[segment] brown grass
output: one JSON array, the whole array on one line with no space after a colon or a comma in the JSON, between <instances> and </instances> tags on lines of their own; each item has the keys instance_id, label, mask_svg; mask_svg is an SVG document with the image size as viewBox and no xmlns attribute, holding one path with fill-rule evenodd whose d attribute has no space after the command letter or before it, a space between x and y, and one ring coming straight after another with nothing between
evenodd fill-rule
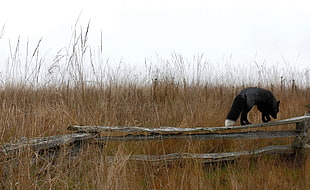
<instances>
[{"instance_id":1,"label":"brown grass","mask_svg":"<svg viewBox=\"0 0 310 190\"><path fill-rule=\"evenodd\" d=\"M241 89L247 86L260 86L271 90L281 102L279 119L303 115L306 110L305 105L309 104L310 94L308 86L297 84L298 78L283 78L276 69L265 73L265 77L253 82L245 80L236 82L223 78L217 78L210 73L210 82L203 77L202 66L209 64L198 59L196 74L191 80L181 72L187 64L182 57L174 57L170 64L175 65L171 68L151 68L147 66L146 80L133 80L127 72L105 71L101 78L102 72L94 69L89 73L83 72L83 64L88 60L84 52L90 52L85 44L87 37L81 35L73 39L72 51L68 50L70 58L62 57L66 67L61 67L59 58L52 65L46 67L53 70L57 65L59 74L52 73L41 83L40 75L43 71L35 70L38 74L7 81L1 86L0 95L0 127L1 143L17 142L24 137L29 138L69 133L65 127L75 124L83 125L136 126L156 127L165 126L186 127L211 126L222 126L227 113L234 97ZM278 155L255 158L243 158L231 163L208 164L204 165L194 160L155 164L154 163L129 161L126 155L135 154L161 154L177 152L190 152L201 153L246 150L274 144L286 144L291 143L293 139L270 139L266 140L224 140L202 141L175 141L171 140L148 142L140 142L106 143L101 147L87 144L78 156L69 156L64 148L57 159L51 159L47 156L34 154L31 150L23 152L15 158L10 160L3 158L0 163L0 189L189 189L309 189L309 160L298 160ZM255 123L260 122L260 115L255 108L249 115L249 120ZM116 158L112 160L106 159L106 155L112 155ZM240 74L232 72L227 74L228 77ZM90 76L96 82L90 82L86 79ZM18 80L22 78L29 78L28 82ZM288 128L293 126L283 126Z\"/></svg>"},{"instance_id":2,"label":"brown grass","mask_svg":"<svg viewBox=\"0 0 310 190\"><path fill-rule=\"evenodd\" d=\"M45 188L58 189L203 189L275 189L305 189L306 177L303 164L294 164L293 160L286 160L278 156L264 156L257 159L242 159L235 162L222 165L217 164L204 166L194 160L187 162L182 161L158 164L131 162L122 155L139 154L159 154L177 152L195 152L199 153L208 152L235 151L254 148L274 144L289 144L293 139L262 140L174 141L145 142L109 143L105 144L103 150L92 146L83 150L79 157L69 157L64 153L55 161L42 159L33 163L31 151L21 155L15 160L9 162L1 161L2 175L2 187L6 189L20 189L25 187L41 189ZM78 124L120 126L147 126L151 127L166 126L188 127L203 126L221 126L236 92L236 88L220 86L179 86L169 82L163 82L159 84L147 86L110 86L103 88L89 86L69 88L63 87L33 89L20 86L6 87L0 92L2 105L0 109L1 137L2 142L11 142L18 141L22 136L27 138L69 133L65 130L67 125ZM303 115L305 105L310 96L306 89L281 89L275 86L273 90L277 98L281 100L281 111L278 119L288 118L294 116ZM249 116L252 122L260 122L260 114L254 109ZM112 161L105 160L104 155L117 155L122 156Z\"/></svg>"}]
</instances>

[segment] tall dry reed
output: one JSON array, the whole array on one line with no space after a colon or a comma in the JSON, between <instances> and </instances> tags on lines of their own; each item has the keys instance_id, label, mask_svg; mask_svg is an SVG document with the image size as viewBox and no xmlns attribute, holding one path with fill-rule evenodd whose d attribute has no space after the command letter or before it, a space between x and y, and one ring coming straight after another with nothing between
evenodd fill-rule
<instances>
[{"instance_id":1,"label":"tall dry reed","mask_svg":"<svg viewBox=\"0 0 310 190\"><path fill-rule=\"evenodd\" d=\"M245 69L243 73L234 65L225 64L226 70L220 69L200 56L188 60L177 54L173 54L172 58L168 60L159 59L157 63L146 62L144 68L135 70L120 63L117 68L98 55L98 61L92 49L87 43L89 32L89 25L85 31L74 32L69 47L59 52L49 66L39 55L40 41L31 54L32 58L20 59L19 53L18 43L9 60L7 76L3 80L0 91L0 127L1 143L15 142L25 138L67 134L66 127L70 125L141 126L149 127L172 126L177 127L222 126L227 113L234 97L242 88L249 86L259 86L271 90L281 102L279 119L303 115L306 110L305 105L309 104L310 94L306 75L296 75L289 69L283 71L256 63L256 70ZM306 171L309 161L302 163L279 156L264 156L257 158L246 158L237 160L233 163L227 163L204 165L194 160L155 164L146 162L129 162L127 154L163 154L177 152L186 152L201 153L246 150L274 144L289 144L294 139L272 139L270 140L241 140L183 141L170 140L147 142L109 142L100 147L87 144L78 156L72 157L63 150L57 159L37 155L30 150L20 154L14 159L3 158L0 163L1 174L0 185L2 189L307 189L309 185L309 176ZM260 114L254 109L248 117L254 123L260 122ZM22 63L28 72L15 72ZM116 156L112 160L105 157L111 155ZM289 128L295 126L283 126Z\"/></svg>"}]
</instances>

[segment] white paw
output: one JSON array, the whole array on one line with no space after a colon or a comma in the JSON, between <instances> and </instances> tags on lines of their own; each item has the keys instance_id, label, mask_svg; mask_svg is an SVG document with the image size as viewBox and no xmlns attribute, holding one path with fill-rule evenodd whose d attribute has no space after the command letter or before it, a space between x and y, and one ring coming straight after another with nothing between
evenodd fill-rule
<instances>
[{"instance_id":1,"label":"white paw","mask_svg":"<svg viewBox=\"0 0 310 190\"><path fill-rule=\"evenodd\" d=\"M237 122L229 119L226 119L225 122L225 126L231 126L235 124Z\"/></svg>"}]
</instances>

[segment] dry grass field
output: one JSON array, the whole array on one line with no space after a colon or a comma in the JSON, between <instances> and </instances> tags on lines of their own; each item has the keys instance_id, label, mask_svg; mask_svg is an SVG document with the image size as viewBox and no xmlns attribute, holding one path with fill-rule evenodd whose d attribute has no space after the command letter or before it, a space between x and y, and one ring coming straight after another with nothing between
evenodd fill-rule
<instances>
[{"instance_id":1,"label":"dry grass field","mask_svg":"<svg viewBox=\"0 0 310 190\"><path fill-rule=\"evenodd\" d=\"M281 102L278 120L303 115L306 110L305 105L309 104L310 96L309 88L295 72L289 69L285 71L289 77L283 78L283 73L274 70L265 70L263 65L259 66L258 80L252 81L246 79L237 82L234 75L243 75L243 72L233 68L226 78L214 78L211 68L207 74L202 67L209 64L197 61L195 64L197 69L192 76L193 80L189 80L186 74L181 73L187 63L181 56L175 56L173 60L153 69L147 66L146 81L135 79L131 75L131 69L120 72L109 72L108 77L99 78L102 74L95 69L89 73L83 69L83 64L89 60L90 48L85 45L85 37L76 35L72 47L68 47L67 55L55 60L51 66L47 66L50 75L41 74L44 67L36 50L32 54L34 61L19 63L13 51L9 61L10 63L6 79L0 87L0 144L19 141L25 137L42 137L60 134L69 134L65 127L72 125L134 126L155 127L165 126L184 127L194 127L203 126L208 127L223 126L226 115L236 94L243 88L249 86L258 86L271 90ZM289 144L293 139L282 139L254 140L212 140L181 141L173 140L142 142L108 142L102 147L87 145L78 156L68 156L64 149L56 160L34 154L31 150L23 152L13 159L0 158L0 189L7 189L177 189L279 189L310 189L310 161L277 155L263 156L256 158L241 158L233 162L213 164L202 164L195 160L182 160L166 163L156 163L129 161L126 155L135 154L161 154L177 152L203 153L248 150L268 145ZM8 80L18 68L16 64L24 64L30 71L17 79ZM249 120L254 123L260 122L260 113L254 108L250 113ZM60 61L65 62L65 69L53 70ZM115 160L105 160L106 155L115 156ZM95 76L95 82L90 82L85 78ZM164 67L170 64L175 66L169 70ZM49 83L40 83L39 80L47 81L47 76ZM281 126L289 129L295 126ZM248 77L252 74L247 72Z\"/></svg>"}]
</instances>

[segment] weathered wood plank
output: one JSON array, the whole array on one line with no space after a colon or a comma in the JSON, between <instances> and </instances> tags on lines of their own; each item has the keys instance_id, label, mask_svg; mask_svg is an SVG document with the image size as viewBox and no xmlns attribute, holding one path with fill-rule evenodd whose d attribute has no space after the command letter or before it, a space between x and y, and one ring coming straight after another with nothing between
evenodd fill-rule
<instances>
[{"instance_id":1,"label":"weathered wood plank","mask_svg":"<svg viewBox=\"0 0 310 190\"><path fill-rule=\"evenodd\" d=\"M134 161L155 162L172 161L182 159L195 159L201 161L199 162L208 163L225 161L229 161L234 160L242 156L257 156L267 154L294 154L294 147L293 149L291 145L285 145L281 146L270 146L266 147L256 150L244 151L240 152L218 153L208 153L204 154L188 153L176 153L160 155L132 155L127 159L130 160Z\"/></svg>"},{"instance_id":2,"label":"weathered wood plank","mask_svg":"<svg viewBox=\"0 0 310 190\"><path fill-rule=\"evenodd\" d=\"M165 127L156 128L138 127L115 126L77 126L79 125L70 126L66 129L79 132L94 133L102 132L107 131L130 132L134 132L161 133L161 134L168 133L187 133L208 132L224 131L229 130L246 129L264 127L279 125L283 125L287 124L298 123L310 118L310 116L302 116L298 117L293 118L270 122L266 123L262 123L249 125L240 126L218 127L201 127L187 128Z\"/></svg>"},{"instance_id":3,"label":"weathered wood plank","mask_svg":"<svg viewBox=\"0 0 310 190\"><path fill-rule=\"evenodd\" d=\"M293 143L293 146L297 148L305 148L309 149L310 147L310 131L309 133L310 125L310 120L304 120L296 125L296 131L298 131L300 133L295 139ZM310 113L308 112L306 112L306 115L309 115Z\"/></svg>"},{"instance_id":4,"label":"weathered wood plank","mask_svg":"<svg viewBox=\"0 0 310 190\"><path fill-rule=\"evenodd\" d=\"M75 134L64 135L60 135L45 137L40 138L24 139L17 143L5 144L0 146L0 155L7 155L17 153L29 147L34 150L37 151L51 148L59 146L66 145L73 143L77 141L87 140L88 139L93 138L93 135L89 134L81 133L73 133Z\"/></svg>"},{"instance_id":5,"label":"weathered wood plank","mask_svg":"<svg viewBox=\"0 0 310 190\"><path fill-rule=\"evenodd\" d=\"M167 139L182 140L206 140L239 139L257 139L270 138L291 137L295 137L300 134L298 133L300 132L292 131L252 131L252 132L230 133L216 133L194 134L165 134L143 135L137 135L115 136L111 136L95 137L96 141L106 142L107 141L111 142L132 141L146 141L163 140Z\"/></svg>"}]
</instances>

